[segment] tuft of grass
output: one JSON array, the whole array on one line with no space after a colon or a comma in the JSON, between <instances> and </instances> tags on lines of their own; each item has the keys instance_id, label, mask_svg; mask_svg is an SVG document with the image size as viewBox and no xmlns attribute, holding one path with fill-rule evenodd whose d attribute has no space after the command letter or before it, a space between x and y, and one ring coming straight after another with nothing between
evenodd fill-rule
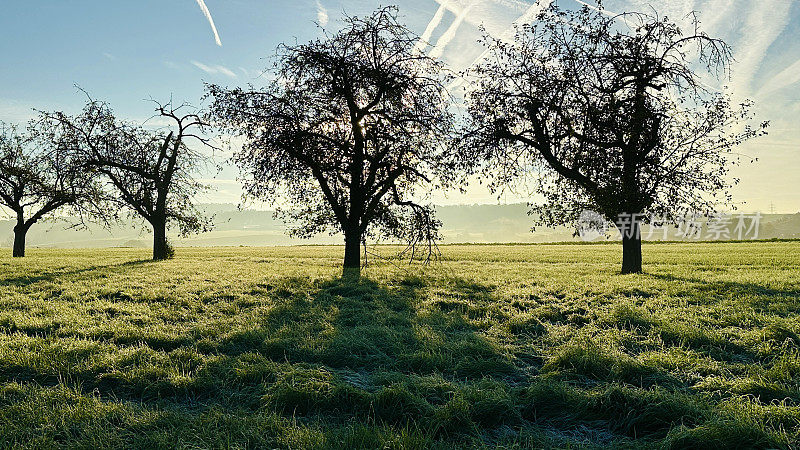
<instances>
[{"instance_id":1,"label":"tuft of grass","mask_svg":"<svg viewBox=\"0 0 800 450\"><path fill-rule=\"evenodd\" d=\"M614 306L606 321L609 325L621 328L639 330L646 333L654 324L653 319L642 309L626 303L620 303Z\"/></svg>"},{"instance_id":2,"label":"tuft of grass","mask_svg":"<svg viewBox=\"0 0 800 450\"><path fill-rule=\"evenodd\" d=\"M647 386L671 383L670 376L663 371L656 367L649 366L622 352L605 349L591 339L578 339L562 347L554 356L547 360L541 369L542 373L556 375L563 374L567 376L572 375L593 381L620 382L640 386Z\"/></svg>"}]
</instances>

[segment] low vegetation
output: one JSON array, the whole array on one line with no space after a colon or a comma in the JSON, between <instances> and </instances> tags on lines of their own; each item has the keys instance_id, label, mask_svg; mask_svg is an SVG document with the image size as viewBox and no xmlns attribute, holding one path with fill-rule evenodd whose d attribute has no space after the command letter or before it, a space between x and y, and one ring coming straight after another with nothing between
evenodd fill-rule
<instances>
[{"instance_id":1,"label":"low vegetation","mask_svg":"<svg viewBox=\"0 0 800 450\"><path fill-rule=\"evenodd\" d=\"M147 250L30 250L25 260L0 258L0 447L354 448L556 447L787 447L800 438L800 242L651 245L645 253L647 274L618 275L619 245L444 246L441 261L428 267L372 256L361 281L341 281L341 247L181 249L173 260L150 261Z\"/></svg>"}]
</instances>

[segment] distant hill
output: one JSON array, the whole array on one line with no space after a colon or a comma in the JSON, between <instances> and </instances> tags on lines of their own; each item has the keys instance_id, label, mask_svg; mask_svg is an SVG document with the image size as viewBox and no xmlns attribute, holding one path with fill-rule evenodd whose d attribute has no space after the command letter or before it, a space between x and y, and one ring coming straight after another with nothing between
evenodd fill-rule
<instances>
[{"instance_id":1,"label":"distant hill","mask_svg":"<svg viewBox=\"0 0 800 450\"><path fill-rule=\"evenodd\" d=\"M581 241L573 235L574 230L566 227L553 228L539 227L532 231L533 220L528 215L528 207L524 204L503 205L462 205L437 207L437 216L443 223L444 243L520 243ZM273 246L307 244L341 244L342 237L322 235L309 240L301 240L287 236L285 223L273 217L272 211L252 210L239 210L234 204L202 204L203 209L214 216L215 227L213 231L183 239L172 236L172 241L181 246ZM29 232L28 241L29 246L53 247L149 247L151 239L147 227L119 226L107 230L95 225L88 230L65 229L63 221L36 224ZM763 215L759 227L759 238L800 238L800 213ZM0 219L0 245L9 247L13 240L13 221ZM670 229L667 236L668 240L687 240L674 229ZM735 222L728 225L727 237L736 238ZM709 233L704 226L699 232L699 239L705 239ZM651 239L663 239L663 230L652 233ZM648 237L648 231L645 227L644 236Z\"/></svg>"}]
</instances>

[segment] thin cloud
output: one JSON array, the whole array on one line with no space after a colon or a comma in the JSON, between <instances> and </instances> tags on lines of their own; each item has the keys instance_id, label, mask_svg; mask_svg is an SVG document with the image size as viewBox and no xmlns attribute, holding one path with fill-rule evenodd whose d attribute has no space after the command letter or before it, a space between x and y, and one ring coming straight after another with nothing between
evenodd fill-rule
<instances>
[{"instance_id":1,"label":"thin cloud","mask_svg":"<svg viewBox=\"0 0 800 450\"><path fill-rule=\"evenodd\" d=\"M743 97L751 94L751 89L756 74L760 68L768 49L783 31L789 22L789 11L791 6L790 2L775 1L769 2L763 1L751 4L751 9L745 20L745 25L741 33L746 37L739 46L739 50L734 55L735 60L732 84L734 95Z\"/></svg>"},{"instance_id":2,"label":"thin cloud","mask_svg":"<svg viewBox=\"0 0 800 450\"><path fill-rule=\"evenodd\" d=\"M512 8L520 10L524 10L532 6L528 3L523 2L518 0L491 0L492 3L509 8Z\"/></svg>"},{"instance_id":3,"label":"thin cloud","mask_svg":"<svg viewBox=\"0 0 800 450\"><path fill-rule=\"evenodd\" d=\"M655 9L661 15L679 24L686 31L690 31L692 26L691 19L693 19L692 12L700 12L694 0L673 0L661 2L654 2L651 0L628 0L630 7L624 9L628 11L651 12ZM720 10L728 6L718 3L703 9L708 11L712 11L715 16L719 14Z\"/></svg>"},{"instance_id":4,"label":"thin cloud","mask_svg":"<svg viewBox=\"0 0 800 450\"><path fill-rule=\"evenodd\" d=\"M761 69L768 50L788 25L792 2L784 0L763 0L756 2L749 0L713 1L677 0L655 4L649 0L626 0L627 10L650 11L654 8L661 14L678 23L683 30L691 31L693 25L690 21L695 17L689 13L698 11L701 23L701 29L715 37L721 37L733 45L735 51L732 77L730 83L734 94L738 99L753 95L755 90L760 95L770 93L773 89L770 85L792 80L791 73L781 73L761 87L756 85L756 76ZM721 88L717 81L709 78L707 87Z\"/></svg>"},{"instance_id":5,"label":"thin cloud","mask_svg":"<svg viewBox=\"0 0 800 450\"><path fill-rule=\"evenodd\" d=\"M5 122L18 125L22 125L27 121L36 117L36 111L34 106L25 102L9 99L0 98L0 117L2 117ZM41 108L42 104L37 106ZM44 108L48 110L52 108Z\"/></svg>"},{"instance_id":6,"label":"thin cloud","mask_svg":"<svg viewBox=\"0 0 800 450\"><path fill-rule=\"evenodd\" d=\"M579 4L609 17L615 18L620 21L631 27L635 27L635 24L631 24L625 17L616 12L608 10L603 7L593 5L588 3L581 0L574 0Z\"/></svg>"},{"instance_id":7,"label":"thin cloud","mask_svg":"<svg viewBox=\"0 0 800 450\"><path fill-rule=\"evenodd\" d=\"M215 41L218 46L222 46L220 38L216 27L213 19L209 10L205 4L204 0L196 0L203 13L207 19L210 25L214 35Z\"/></svg>"},{"instance_id":8,"label":"thin cloud","mask_svg":"<svg viewBox=\"0 0 800 450\"><path fill-rule=\"evenodd\" d=\"M220 65L208 65L192 60L191 64L203 71L209 74L215 75L219 74L227 76L231 78L237 78L237 75L230 69L224 66Z\"/></svg>"},{"instance_id":9,"label":"thin cloud","mask_svg":"<svg viewBox=\"0 0 800 450\"><path fill-rule=\"evenodd\" d=\"M796 83L800 82L800 60L798 60L774 76L766 82L756 95L757 98L759 98L790 86Z\"/></svg>"},{"instance_id":10,"label":"thin cloud","mask_svg":"<svg viewBox=\"0 0 800 450\"><path fill-rule=\"evenodd\" d=\"M329 21L329 17L327 9L321 4L319 0L317 0L316 4L317 10L317 21L319 25L323 27L327 25Z\"/></svg>"}]
</instances>

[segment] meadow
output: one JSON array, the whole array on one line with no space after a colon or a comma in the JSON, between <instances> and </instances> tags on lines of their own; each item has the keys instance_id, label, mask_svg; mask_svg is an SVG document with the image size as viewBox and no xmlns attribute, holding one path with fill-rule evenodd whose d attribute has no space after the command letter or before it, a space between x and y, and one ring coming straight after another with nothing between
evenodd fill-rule
<instances>
[{"instance_id":1,"label":"meadow","mask_svg":"<svg viewBox=\"0 0 800 450\"><path fill-rule=\"evenodd\" d=\"M644 244L644 275L619 275L620 245L573 245L443 246L441 260L428 266L372 256L360 283L339 280L342 247L226 248L179 248L173 260L150 262L147 249L66 250L30 249L25 259L0 258L0 447L53 448L442 448L625 447L788 448L797 444L800 431L800 242ZM377 249L386 257L392 248Z\"/></svg>"}]
</instances>

